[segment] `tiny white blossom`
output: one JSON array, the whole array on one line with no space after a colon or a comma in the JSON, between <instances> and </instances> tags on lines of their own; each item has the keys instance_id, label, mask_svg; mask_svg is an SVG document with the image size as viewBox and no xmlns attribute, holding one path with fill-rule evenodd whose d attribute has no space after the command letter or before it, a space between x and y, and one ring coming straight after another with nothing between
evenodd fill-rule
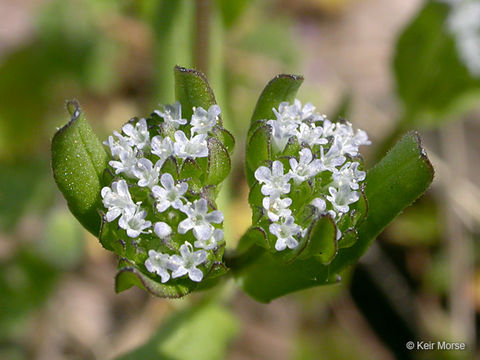
<instances>
[{"instance_id":1,"label":"tiny white blossom","mask_svg":"<svg viewBox=\"0 0 480 360\"><path fill-rule=\"evenodd\" d=\"M309 124L305 123L301 123L298 130L296 132L296 136L300 144L306 144L311 147L318 145L324 145L328 143L328 140L324 137L322 137L323 132L323 128L321 126L317 126L313 123Z\"/></svg>"},{"instance_id":2,"label":"tiny white blossom","mask_svg":"<svg viewBox=\"0 0 480 360\"><path fill-rule=\"evenodd\" d=\"M149 257L145 262L145 266L147 270L151 273L155 273L161 277L161 282L163 283L167 282L170 278L170 274L167 270L177 270L177 265L172 262L171 257L167 254L160 253L150 249L148 253Z\"/></svg>"},{"instance_id":3,"label":"tiny white blossom","mask_svg":"<svg viewBox=\"0 0 480 360\"><path fill-rule=\"evenodd\" d=\"M172 139L168 137L163 138L158 135L152 138L151 143L151 153L159 157L161 162L162 166L166 159L171 156L174 152L174 147Z\"/></svg>"},{"instance_id":4,"label":"tiny white blossom","mask_svg":"<svg viewBox=\"0 0 480 360\"><path fill-rule=\"evenodd\" d=\"M269 227L270 232L278 238L275 245L275 250L280 251L287 249L285 248L293 249L298 246L298 241L293 237L302 233L302 228L298 225L294 223L294 218L291 216L289 216L280 223L272 223Z\"/></svg>"},{"instance_id":5,"label":"tiny white blossom","mask_svg":"<svg viewBox=\"0 0 480 360\"><path fill-rule=\"evenodd\" d=\"M284 174L284 169L283 164L279 161L274 161L272 165L272 170L264 166L260 166L255 172L254 176L260 183L264 184L261 189L262 194L266 196L279 196L290 192L290 184L288 183L291 177L290 173Z\"/></svg>"},{"instance_id":6,"label":"tiny white blossom","mask_svg":"<svg viewBox=\"0 0 480 360\"><path fill-rule=\"evenodd\" d=\"M347 213L349 210L349 205L359 200L359 195L357 191L352 191L348 185L342 185L338 190L333 187L329 187L329 191L330 195L327 195L326 198L332 205L337 212L341 213Z\"/></svg>"},{"instance_id":7,"label":"tiny white blossom","mask_svg":"<svg viewBox=\"0 0 480 360\"><path fill-rule=\"evenodd\" d=\"M221 211L217 210L208 213L208 207L207 200L203 199L196 200L193 204L187 204L181 209L187 216L187 218L181 221L178 226L178 231L180 234L184 234L191 229L193 229L193 234L197 240L208 240L212 235L214 231L214 226L210 224L213 223L219 224L219 223L223 222L223 214Z\"/></svg>"},{"instance_id":8,"label":"tiny white blossom","mask_svg":"<svg viewBox=\"0 0 480 360\"><path fill-rule=\"evenodd\" d=\"M275 150L280 152L284 150L290 138L295 135L298 127L298 123L286 121L284 122L277 120L270 120L266 123L271 126L272 132L272 137L273 143Z\"/></svg>"},{"instance_id":9,"label":"tiny white blossom","mask_svg":"<svg viewBox=\"0 0 480 360\"><path fill-rule=\"evenodd\" d=\"M322 125L323 131L323 136L326 137L334 136L335 135L336 123L334 123L327 119L325 119Z\"/></svg>"},{"instance_id":10,"label":"tiny white blossom","mask_svg":"<svg viewBox=\"0 0 480 360\"><path fill-rule=\"evenodd\" d=\"M113 132L116 138L112 137L114 136L109 136L107 141L104 141L103 144L109 147L110 151L111 154L113 158L118 159L119 155L122 151L127 151L127 152L132 150L131 148L130 141L126 138L124 137L116 131Z\"/></svg>"},{"instance_id":11,"label":"tiny white blossom","mask_svg":"<svg viewBox=\"0 0 480 360\"><path fill-rule=\"evenodd\" d=\"M295 158L289 159L290 166L291 168L290 172L291 176L297 184L301 183L313 177L319 173L322 169L322 161L319 159L313 159L313 156L311 150L307 148L303 148L299 153L299 161Z\"/></svg>"},{"instance_id":12,"label":"tiny white blossom","mask_svg":"<svg viewBox=\"0 0 480 360\"><path fill-rule=\"evenodd\" d=\"M313 200L312 199L311 205L312 205L321 213L325 212L326 208L326 203L324 199L318 197Z\"/></svg>"},{"instance_id":13,"label":"tiny white blossom","mask_svg":"<svg viewBox=\"0 0 480 360\"><path fill-rule=\"evenodd\" d=\"M122 128L123 133L127 135L127 138L131 146L135 146L136 148L140 150L148 147L150 142L150 135L147 126L146 119L139 119L135 125L131 123L125 124Z\"/></svg>"},{"instance_id":14,"label":"tiny white blossom","mask_svg":"<svg viewBox=\"0 0 480 360\"><path fill-rule=\"evenodd\" d=\"M202 250L194 251L192 246L189 242L185 242L180 248L180 253L181 257L177 255L172 255L170 259L177 268L172 273L172 278L177 278L187 274L192 281L196 282L200 282L203 278L203 274L201 270L196 267L200 265L206 261L207 255L206 251Z\"/></svg>"},{"instance_id":15,"label":"tiny white blossom","mask_svg":"<svg viewBox=\"0 0 480 360\"><path fill-rule=\"evenodd\" d=\"M175 132L174 138L175 136L174 151L175 155L181 158L191 158L204 157L208 156L208 148L206 139L208 134L201 134L193 136L189 139L186 136L184 132L179 130Z\"/></svg>"},{"instance_id":16,"label":"tiny white blossom","mask_svg":"<svg viewBox=\"0 0 480 360\"><path fill-rule=\"evenodd\" d=\"M319 121L324 119L321 115L315 113L315 107L310 103L305 104L303 107L300 101L296 99L293 104L286 102L280 103L278 110L274 109L272 110L277 118L277 120L295 122L299 124L305 121Z\"/></svg>"},{"instance_id":17,"label":"tiny white blossom","mask_svg":"<svg viewBox=\"0 0 480 360\"><path fill-rule=\"evenodd\" d=\"M170 207L175 209L179 209L184 205L182 200L186 200L183 195L184 195L188 188L188 184L185 182L181 182L175 185L172 175L168 173L163 173L160 179L161 186L156 185L152 189L152 193L156 201L156 207L159 212L162 212L166 210Z\"/></svg>"},{"instance_id":18,"label":"tiny white blossom","mask_svg":"<svg viewBox=\"0 0 480 360\"><path fill-rule=\"evenodd\" d=\"M326 170L332 172L336 171L336 167L340 166L346 161L346 157L342 155L341 150L341 144L335 141L325 155L324 149L321 145L320 150L320 155L319 159L321 160L320 170L322 171Z\"/></svg>"},{"instance_id":19,"label":"tiny white blossom","mask_svg":"<svg viewBox=\"0 0 480 360\"><path fill-rule=\"evenodd\" d=\"M212 250L216 248L218 244L218 243L222 241L224 236L223 230L219 229L215 229L212 235L209 239L205 240L196 240L193 245L197 248L202 248L206 250Z\"/></svg>"},{"instance_id":20,"label":"tiny white blossom","mask_svg":"<svg viewBox=\"0 0 480 360\"><path fill-rule=\"evenodd\" d=\"M185 125L187 122L187 120L182 118L181 111L181 105L178 101L171 105L165 105L163 111L157 110L154 111L155 113L164 119L165 123L166 123L176 128L177 128L181 125Z\"/></svg>"},{"instance_id":21,"label":"tiny white blossom","mask_svg":"<svg viewBox=\"0 0 480 360\"><path fill-rule=\"evenodd\" d=\"M334 137L334 141L339 143L340 147L340 152L343 154L347 154L351 156L357 156L358 152L359 146L364 145L368 145L371 143L368 139L367 133L362 130L358 130L355 134L352 125L349 121L344 123L337 123L335 132Z\"/></svg>"},{"instance_id":22,"label":"tiny white blossom","mask_svg":"<svg viewBox=\"0 0 480 360\"><path fill-rule=\"evenodd\" d=\"M264 197L262 203L263 207L267 210L267 215L270 220L276 222L282 217L286 218L291 215L292 211L288 208L292 203L292 199L288 198L272 197Z\"/></svg>"},{"instance_id":23,"label":"tiny white blossom","mask_svg":"<svg viewBox=\"0 0 480 360\"><path fill-rule=\"evenodd\" d=\"M206 134L211 131L212 131L213 127L217 124L221 111L219 105L212 105L207 111L201 107L194 108L194 112L191 119L191 127L192 125L191 131L193 135L193 133L202 134Z\"/></svg>"},{"instance_id":24,"label":"tiny white blossom","mask_svg":"<svg viewBox=\"0 0 480 360\"><path fill-rule=\"evenodd\" d=\"M125 209L130 207L135 207L128 189L128 186L125 180L119 180L111 184L111 188L107 187L102 188L101 193L103 200L103 204L108 210L106 214L106 218L107 222L111 222L123 213L124 213Z\"/></svg>"},{"instance_id":25,"label":"tiny white blossom","mask_svg":"<svg viewBox=\"0 0 480 360\"><path fill-rule=\"evenodd\" d=\"M157 184L160 170L160 161L155 164L155 167L151 161L145 158L139 158L136 165L132 170L133 174L139 179L138 184L141 187L147 187L151 188Z\"/></svg>"},{"instance_id":26,"label":"tiny white blossom","mask_svg":"<svg viewBox=\"0 0 480 360\"><path fill-rule=\"evenodd\" d=\"M136 238L142 233L147 233L145 230L151 227L151 222L144 219L148 213L144 210L137 204L134 208L126 208L125 211L120 218L118 222L119 227L126 230L128 236L132 238Z\"/></svg>"},{"instance_id":27,"label":"tiny white blossom","mask_svg":"<svg viewBox=\"0 0 480 360\"><path fill-rule=\"evenodd\" d=\"M366 174L365 172L358 169L360 163L356 162L349 162L344 164L341 169L333 172L332 177L336 187L340 187L344 185L348 185L353 191L359 189L359 182L365 180Z\"/></svg>"},{"instance_id":28,"label":"tiny white blossom","mask_svg":"<svg viewBox=\"0 0 480 360\"><path fill-rule=\"evenodd\" d=\"M134 178L135 176L133 171L136 165L138 160L137 155L137 151L131 148L125 150L121 150L118 156L119 161L115 160L109 161L110 166L115 169L115 174L119 174L122 173L126 176L130 178Z\"/></svg>"},{"instance_id":29,"label":"tiny white blossom","mask_svg":"<svg viewBox=\"0 0 480 360\"><path fill-rule=\"evenodd\" d=\"M167 237L172 234L172 229L167 223L163 222L156 222L154 228L154 232L159 238L163 239Z\"/></svg>"}]
</instances>

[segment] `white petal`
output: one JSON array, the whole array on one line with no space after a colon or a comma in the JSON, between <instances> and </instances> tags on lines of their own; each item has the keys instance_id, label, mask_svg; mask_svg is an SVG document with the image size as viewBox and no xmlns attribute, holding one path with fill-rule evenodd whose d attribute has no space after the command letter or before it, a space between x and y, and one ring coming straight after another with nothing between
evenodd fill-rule
<instances>
[{"instance_id":1,"label":"white petal","mask_svg":"<svg viewBox=\"0 0 480 360\"><path fill-rule=\"evenodd\" d=\"M195 282L201 282L203 278L203 274L202 271L196 268L191 268L190 270L189 268L188 274L190 279Z\"/></svg>"},{"instance_id":2,"label":"white petal","mask_svg":"<svg viewBox=\"0 0 480 360\"><path fill-rule=\"evenodd\" d=\"M170 226L164 222L157 222L155 225L154 230L155 234L160 238L162 239L168 236L172 233L172 230Z\"/></svg>"}]
</instances>

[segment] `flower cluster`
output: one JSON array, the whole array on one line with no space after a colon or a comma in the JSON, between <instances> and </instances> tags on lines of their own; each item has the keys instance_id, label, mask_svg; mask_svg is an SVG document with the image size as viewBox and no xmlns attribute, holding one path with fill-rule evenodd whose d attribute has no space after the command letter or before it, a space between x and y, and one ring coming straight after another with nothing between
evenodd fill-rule
<instances>
[{"instance_id":1,"label":"flower cluster","mask_svg":"<svg viewBox=\"0 0 480 360\"><path fill-rule=\"evenodd\" d=\"M275 250L295 249L308 230L309 223L303 219L306 205L310 205L320 214L329 214L338 225L345 215L349 213L351 205L360 199L360 186L366 175L361 169L361 162L359 156L359 146L370 144L367 134L361 130L354 131L350 122L331 122L326 116L315 113L315 107L309 103L302 107L301 101L295 100L294 105L284 102L280 104L278 109L273 109L276 118L265 121L270 127L274 155L269 166L262 165L256 169L254 176L261 187L263 213L269 220L269 233L275 236ZM297 149L293 157L288 147ZM337 240L342 236L341 230L337 229ZM309 190L305 192L305 185Z\"/></svg>"},{"instance_id":2,"label":"flower cluster","mask_svg":"<svg viewBox=\"0 0 480 360\"><path fill-rule=\"evenodd\" d=\"M188 173L187 168L193 164L203 172L209 156L209 140L215 136L214 130L221 127L219 120L220 108L215 104L207 110L200 107L193 108L193 113L189 122L182 117L182 106L178 102L155 111L149 119L133 119L122 127L122 133L114 132L104 144L108 147L112 158L109 162L114 178L110 186L104 187L101 192L103 204L107 210L104 216L105 223L118 225L118 232L134 243L138 260L151 273L160 276L162 283L187 275L193 282L200 282L204 277L204 273L199 266L206 271L215 258L215 253L223 244L223 232L219 227L223 222L223 215L221 211L213 209L213 199L209 199L202 190L201 181Z\"/></svg>"}]
</instances>

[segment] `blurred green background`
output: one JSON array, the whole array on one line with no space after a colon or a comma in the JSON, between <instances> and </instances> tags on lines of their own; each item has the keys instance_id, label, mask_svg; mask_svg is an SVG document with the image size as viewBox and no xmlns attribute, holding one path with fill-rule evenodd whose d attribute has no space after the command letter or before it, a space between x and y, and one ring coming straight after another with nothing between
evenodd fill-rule
<instances>
[{"instance_id":1,"label":"blurred green background","mask_svg":"<svg viewBox=\"0 0 480 360\"><path fill-rule=\"evenodd\" d=\"M480 273L477 259L480 215L480 77L464 64L461 35L450 30L454 7L444 2L413 0L101 0L0 0L0 359L292 359L475 359L478 340L480 301ZM333 119L341 115L368 132L374 144L365 153L367 166L383 155L400 133L418 128L437 172L431 190L387 229L357 267L344 274L340 285L306 290L262 306L235 289L232 281L210 291L171 301L154 298L136 288L116 296L113 289L116 260L73 219L52 179L48 146L55 130L67 121L64 100L78 98L91 124L102 139L133 116L147 116L160 103L173 102L173 65L199 68L207 74L223 112L225 125L237 138L231 182L223 208L228 246L233 246L249 224L248 190L243 171L244 140L255 101L268 80L279 73L303 74L306 79L298 98L311 102ZM404 345L409 341L465 341L467 351L408 351ZM480 50L480 17L473 24L473 41Z\"/></svg>"}]
</instances>

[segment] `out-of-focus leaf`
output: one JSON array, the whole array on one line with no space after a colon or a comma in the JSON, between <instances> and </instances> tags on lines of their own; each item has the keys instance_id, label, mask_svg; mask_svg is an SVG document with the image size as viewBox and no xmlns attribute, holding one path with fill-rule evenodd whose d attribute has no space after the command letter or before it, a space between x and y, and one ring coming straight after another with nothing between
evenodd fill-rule
<instances>
[{"instance_id":1,"label":"out-of-focus leaf","mask_svg":"<svg viewBox=\"0 0 480 360\"><path fill-rule=\"evenodd\" d=\"M273 260L272 256L266 252L253 263L236 274L238 282L244 291L259 301L266 302L292 292L314 286L335 283L338 273L359 259L379 233L406 207L415 201L429 186L433 178L433 169L416 133L410 133L402 138L380 162L367 172L365 193L369 204L369 211L367 217L358 230L358 239L354 245L348 248L340 249L330 265L324 266L312 259L303 261L298 260L290 264L283 265Z\"/></svg>"},{"instance_id":2,"label":"out-of-focus leaf","mask_svg":"<svg viewBox=\"0 0 480 360\"><path fill-rule=\"evenodd\" d=\"M52 141L52 167L56 183L66 199L69 207L73 214L87 230L98 237L101 221L98 210L102 208L102 202L100 193L102 188L102 178L108 162L108 157L102 145L87 122L77 102L69 102L67 106L72 116L71 120L62 128L57 131Z\"/></svg>"},{"instance_id":3,"label":"out-of-focus leaf","mask_svg":"<svg viewBox=\"0 0 480 360\"><path fill-rule=\"evenodd\" d=\"M116 359L119 360L155 360L159 359L166 360L218 360L225 359L227 347L232 340L239 332L239 325L236 318L222 306L212 303L205 303L172 315L159 329L157 333L146 344L135 350Z\"/></svg>"},{"instance_id":4,"label":"out-of-focus leaf","mask_svg":"<svg viewBox=\"0 0 480 360\"><path fill-rule=\"evenodd\" d=\"M277 16L274 20L265 18L264 14L258 14L259 20L254 24L258 26L251 26L251 30L238 42L237 47L248 53L252 53L264 56L271 61L273 59L288 68L293 68L297 65L299 56L297 54L302 53L298 49L297 44L298 42L293 35L291 19L284 17L282 18Z\"/></svg>"},{"instance_id":5,"label":"out-of-focus leaf","mask_svg":"<svg viewBox=\"0 0 480 360\"><path fill-rule=\"evenodd\" d=\"M84 252L83 232L81 227L71 215L65 210L53 210L46 219L46 226L45 233L41 242L39 242L39 251L48 262L55 265L61 269L68 269L77 265L81 259Z\"/></svg>"},{"instance_id":6,"label":"out-of-focus leaf","mask_svg":"<svg viewBox=\"0 0 480 360\"><path fill-rule=\"evenodd\" d=\"M174 1L161 1L156 7L156 11L154 15L151 19L155 38L155 68L156 74L154 84L156 91L155 101L164 104L174 103L175 99L172 90L175 86L175 82L171 75L171 70L175 65L180 64L187 67L193 66L193 57L192 53L193 45L194 21L193 21L195 2L188 0L176 0Z\"/></svg>"},{"instance_id":7,"label":"out-of-focus leaf","mask_svg":"<svg viewBox=\"0 0 480 360\"><path fill-rule=\"evenodd\" d=\"M176 65L174 69L175 85L175 91L176 99L182 104L182 116L187 119L189 119L193 112L192 107L202 107L207 110L216 103L215 97L211 88L204 74L192 69L187 69Z\"/></svg>"},{"instance_id":8,"label":"out-of-focus leaf","mask_svg":"<svg viewBox=\"0 0 480 360\"><path fill-rule=\"evenodd\" d=\"M9 231L26 211L42 211L45 207L49 206L55 189L51 181L51 177L48 163L45 159L33 158L26 160L19 160L4 162L0 162L0 229Z\"/></svg>"},{"instance_id":9,"label":"out-of-focus leaf","mask_svg":"<svg viewBox=\"0 0 480 360\"><path fill-rule=\"evenodd\" d=\"M241 15L248 7L252 0L217 0L216 3L220 11L221 16L224 23L226 27L231 27Z\"/></svg>"},{"instance_id":10,"label":"out-of-focus leaf","mask_svg":"<svg viewBox=\"0 0 480 360\"><path fill-rule=\"evenodd\" d=\"M454 38L449 32L446 21L450 7L447 3L433 0L427 2L401 35L397 43L394 64L397 92L404 104L407 116L405 120L409 126L435 126L440 122L452 117L447 115L460 111L465 111L467 107L478 104L477 100L480 93L480 79L473 78L458 56Z\"/></svg>"},{"instance_id":11,"label":"out-of-focus leaf","mask_svg":"<svg viewBox=\"0 0 480 360\"><path fill-rule=\"evenodd\" d=\"M1 311L0 322L0 338L5 339L12 335L11 328L23 320L34 309L42 305L52 289L59 274L57 269L46 261L37 253L31 250L19 249L10 260L0 262L0 297L0 307Z\"/></svg>"}]
</instances>

